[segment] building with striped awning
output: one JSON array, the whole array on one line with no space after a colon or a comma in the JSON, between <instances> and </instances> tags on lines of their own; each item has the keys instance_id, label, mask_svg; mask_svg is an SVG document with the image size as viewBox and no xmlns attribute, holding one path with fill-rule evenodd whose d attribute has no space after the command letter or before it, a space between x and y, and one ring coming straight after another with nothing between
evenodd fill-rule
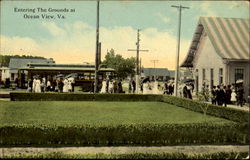
<instances>
[{"instance_id":1,"label":"building with striped awning","mask_svg":"<svg viewBox=\"0 0 250 160\"><path fill-rule=\"evenodd\" d=\"M207 17L200 17L189 49L186 57L184 61L180 66L183 67L192 68L195 81L195 87L197 91L200 91L204 85L215 86L221 84L227 85L234 84L238 81L243 81L243 83L245 94L245 99L249 95L250 89L249 85L250 65L250 46L249 19L231 18Z\"/></svg>"}]
</instances>

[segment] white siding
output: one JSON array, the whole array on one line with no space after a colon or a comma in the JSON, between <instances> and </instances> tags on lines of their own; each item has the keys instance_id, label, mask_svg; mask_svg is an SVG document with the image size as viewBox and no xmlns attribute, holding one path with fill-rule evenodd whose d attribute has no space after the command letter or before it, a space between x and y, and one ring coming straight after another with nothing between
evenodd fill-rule
<instances>
[{"instance_id":1,"label":"white siding","mask_svg":"<svg viewBox=\"0 0 250 160\"><path fill-rule=\"evenodd\" d=\"M5 78L10 78L10 74L9 70L10 72L9 68L5 67L3 67L2 69L1 67L2 73L2 80L4 81L7 79Z\"/></svg>"},{"instance_id":2,"label":"white siding","mask_svg":"<svg viewBox=\"0 0 250 160\"><path fill-rule=\"evenodd\" d=\"M203 82L202 78L203 78L202 72L204 72L201 70L205 69L205 73L206 85L210 85L211 82L210 73L211 68L213 68L214 76L214 85L219 85L219 69L222 68L223 68L223 82L225 85L225 81L226 77L225 78L226 73L226 69L225 65L222 60L222 59L216 52L208 37L203 33L202 37L201 38L199 46L197 50L193 65L194 65L194 72L197 68L198 70L198 74L199 80L198 84L199 84L198 90L201 91Z\"/></svg>"}]
</instances>

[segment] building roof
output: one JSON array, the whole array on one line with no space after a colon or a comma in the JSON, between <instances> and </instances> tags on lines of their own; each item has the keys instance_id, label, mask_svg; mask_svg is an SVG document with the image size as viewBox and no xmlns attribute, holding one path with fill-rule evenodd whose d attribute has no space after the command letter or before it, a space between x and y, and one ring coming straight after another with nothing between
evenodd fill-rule
<instances>
[{"instance_id":1,"label":"building roof","mask_svg":"<svg viewBox=\"0 0 250 160\"><path fill-rule=\"evenodd\" d=\"M192 42L188 51L188 53L184 61L181 66L184 67L193 67L192 63L202 34L204 30L210 40L215 49L216 53L223 59L232 60L249 60L250 56L249 49L249 35L249 19L231 18L208 17L200 17L195 33L194 33Z\"/></svg>"},{"instance_id":2,"label":"building roof","mask_svg":"<svg viewBox=\"0 0 250 160\"><path fill-rule=\"evenodd\" d=\"M95 71L95 65L85 64L58 64L52 63L47 64L43 63L45 64L29 64L28 66L17 68L20 70L27 70L32 71L30 70L37 71L92 71L90 72ZM111 68L101 67L99 71L102 71L111 72L115 70Z\"/></svg>"},{"instance_id":3,"label":"building roof","mask_svg":"<svg viewBox=\"0 0 250 160\"><path fill-rule=\"evenodd\" d=\"M170 73L168 69L166 68L143 68L142 70L142 74L143 72L145 76L154 76L152 75L159 76L170 76Z\"/></svg>"},{"instance_id":4,"label":"building roof","mask_svg":"<svg viewBox=\"0 0 250 160\"><path fill-rule=\"evenodd\" d=\"M35 58L37 59L33 58L34 59L28 58L11 58L9 64L9 68L12 69L16 69L21 67L25 67L29 64L34 63L40 63L38 64L44 63L48 64L49 63L54 63L54 61L55 60L51 59Z\"/></svg>"},{"instance_id":5,"label":"building roof","mask_svg":"<svg viewBox=\"0 0 250 160\"><path fill-rule=\"evenodd\" d=\"M92 68L88 67L51 67L47 66L49 67L22 67L18 68L19 70L38 71L93 71L94 73L95 69L93 66ZM100 72L101 71L111 72L115 70L111 68L110 68L100 68Z\"/></svg>"}]
</instances>

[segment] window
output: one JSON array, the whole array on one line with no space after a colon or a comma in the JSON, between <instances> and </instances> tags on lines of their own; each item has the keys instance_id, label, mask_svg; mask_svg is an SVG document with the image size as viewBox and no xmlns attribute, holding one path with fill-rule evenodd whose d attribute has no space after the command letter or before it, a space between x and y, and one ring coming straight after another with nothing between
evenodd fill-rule
<instances>
[{"instance_id":1,"label":"window","mask_svg":"<svg viewBox=\"0 0 250 160\"><path fill-rule=\"evenodd\" d=\"M235 71L235 82L238 80L243 80L244 76L244 69L240 68L236 68Z\"/></svg>"},{"instance_id":2,"label":"window","mask_svg":"<svg viewBox=\"0 0 250 160\"><path fill-rule=\"evenodd\" d=\"M90 79L93 80L94 80L95 76L95 73L91 73L90 75Z\"/></svg>"},{"instance_id":3,"label":"window","mask_svg":"<svg viewBox=\"0 0 250 160\"><path fill-rule=\"evenodd\" d=\"M214 69L212 67L210 70L210 88L212 89L214 85Z\"/></svg>"},{"instance_id":4,"label":"window","mask_svg":"<svg viewBox=\"0 0 250 160\"><path fill-rule=\"evenodd\" d=\"M196 84L195 85L196 91L198 92L199 83L199 79L198 74L199 76L199 71L200 70L196 69L196 73L195 80Z\"/></svg>"},{"instance_id":5,"label":"window","mask_svg":"<svg viewBox=\"0 0 250 160\"><path fill-rule=\"evenodd\" d=\"M206 72L205 71L207 70L203 69L202 70L202 80L204 81L206 78Z\"/></svg>"},{"instance_id":6,"label":"window","mask_svg":"<svg viewBox=\"0 0 250 160\"><path fill-rule=\"evenodd\" d=\"M219 84L222 84L223 82L223 68L220 68L219 71Z\"/></svg>"},{"instance_id":7,"label":"window","mask_svg":"<svg viewBox=\"0 0 250 160\"><path fill-rule=\"evenodd\" d=\"M14 73L11 73L11 80L14 80Z\"/></svg>"}]
</instances>

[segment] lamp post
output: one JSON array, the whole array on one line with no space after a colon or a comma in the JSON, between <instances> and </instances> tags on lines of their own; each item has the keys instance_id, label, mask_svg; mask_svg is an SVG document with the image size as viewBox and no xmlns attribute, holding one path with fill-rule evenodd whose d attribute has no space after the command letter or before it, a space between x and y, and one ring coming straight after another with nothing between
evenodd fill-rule
<instances>
[{"instance_id":1,"label":"lamp post","mask_svg":"<svg viewBox=\"0 0 250 160\"><path fill-rule=\"evenodd\" d=\"M99 45L100 47L99 40L99 2L100 4L99 0L97 0L97 16L96 31L96 48L95 63L95 76L94 89L94 93L97 93L98 79L98 70L99 66L98 68L99 64Z\"/></svg>"}]
</instances>

